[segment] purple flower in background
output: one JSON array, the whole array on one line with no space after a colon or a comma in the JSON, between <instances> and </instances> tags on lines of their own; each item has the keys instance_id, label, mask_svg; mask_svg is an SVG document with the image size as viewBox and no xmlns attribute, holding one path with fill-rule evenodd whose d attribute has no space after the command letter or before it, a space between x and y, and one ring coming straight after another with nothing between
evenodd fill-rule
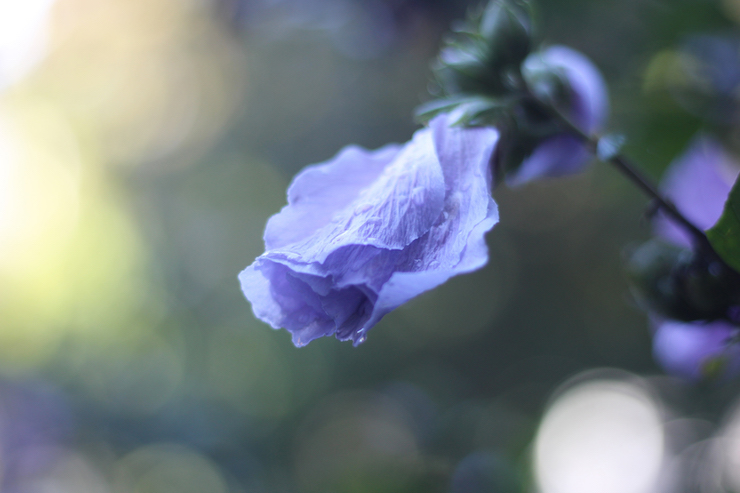
<instances>
[{"instance_id":1,"label":"purple flower in background","mask_svg":"<svg viewBox=\"0 0 740 493\"><path fill-rule=\"evenodd\" d=\"M559 73L568 84L570 91L569 109L566 113L573 123L586 133L591 134L601 130L609 113L608 89L600 73L586 56L565 46L553 46L543 51L530 55L524 63L522 69L530 85L537 85L532 79L543 73ZM520 185L539 178L564 176L581 172L592 157L590 151L575 137L565 133L548 138L538 146L530 156L526 158L516 172L506 177L506 184L513 186Z\"/></svg>"},{"instance_id":2,"label":"purple flower in background","mask_svg":"<svg viewBox=\"0 0 740 493\"><path fill-rule=\"evenodd\" d=\"M66 397L59 389L47 383L40 381L8 382L0 380L0 451L2 458L2 477L0 487L4 493L24 492L29 491L29 482L55 464L62 456L64 445L72 438L74 430L73 415Z\"/></svg>"},{"instance_id":3,"label":"purple flower in background","mask_svg":"<svg viewBox=\"0 0 740 493\"><path fill-rule=\"evenodd\" d=\"M721 371L725 375L737 374L740 369L740 347L736 344L728 345L728 341L737 333L737 327L726 322L712 322L708 323L694 322L685 322L670 320L656 321L653 339L653 354L665 370L673 374L694 380L698 380L717 371ZM710 368L713 362L718 362L719 366L715 369Z\"/></svg>"},{"instance_id":4,"label":"purple flower in background","mask_svg":"<svg viewBox=\"0 0 740 493\"><path fill-rule=\"evenodd\" d=\"M665 196L672 201L685 217L701 229L705 230L713 226L721 215L726 200L740 170L740 166L735 158L726 152L720 143L707 136L701 136L694 139L685 153L667 169L661 184L661 189ZM658 236L672 243L682 246L689 246L691 243L689 235L677 224L661 215L656 219L655 230Z\"/></svg>"},{"instance_id":5,"label":"purple flower in background","mask_svg":"<svg viewBox=\"0 0 740 493\"><path fill-rule=\"evenodd\" d=\"M498 221L497 207L491 196L490 158L498 141L498 132L492 128L470 128L451 127L454 117L442 114L431 121L429 127L416 132L411 141L402 146L390 145L372 152L350 145L326 163L308 167L296 176L288 191L288 205L269 220L264 236L266 251L239 275L242 290L252 304L255 315L275 328L286 328L296 346L302 346L317 338L330 335L359 344L365 340L366 332L386 314L416 296L443 283L452 276L478 269L487 263L487 248L483 237Z\"/></svg>"},{"instance_id":6,"label":"purple flower in background","mask_svg":"<svg viewBox=\"0 0 740 493\"><path fill-rule=\"evenodd\" d=\"M719 219L725 202L740 169L736 160L726 152L718 142L706 136L702 136L695 139L686 153L673 164L666 173L661 186L664 193L686 217L701 229L708 229ZM724 321L706 322L684 322L654 318L652 322L654 329L653 351L658 362L669 372L692 379L698 379L710 372L709 365L717 361L725 375L737 374L740 369L740 346L727 344L739 329ZM672 221L661 215L655 221L655 232L661 239L680 246L688 247L692 244L687 233Z\"/></svg>"}]
</instances>

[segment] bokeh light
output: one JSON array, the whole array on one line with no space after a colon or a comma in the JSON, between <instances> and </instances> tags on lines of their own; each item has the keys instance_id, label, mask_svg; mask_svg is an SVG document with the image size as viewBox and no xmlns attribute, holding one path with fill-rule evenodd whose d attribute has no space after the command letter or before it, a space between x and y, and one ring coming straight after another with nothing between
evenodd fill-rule
<instances>
[{"instance_id":1,"label":"bokeh light","mask_svg":"<svg viewBox=\"0 0 740 493\"><path fill-rule=\"evenodd\" d=\"M11 84L20 80L46 53L50 12L55 0L29 0L22 2L13 2L7 1L0 3L0 90Z\"/></svg>"},{"instance_id":2,"label":"bokeh light","mask_svg":"<svg viewBox=\"0 0 740 493\"><path fill-rule=\"evenodd\" d=\"M720 433L718 438L715 440L708 456L709 460L713 462L714 467L710 468L710 472L714 473L710 484L717 486L722 486L728 490L733 491L740 489L740 408L736 404L727 417L727 421Z\"/></svg>"},{"instance_id":3,"label":"bokeh light","mask_svg":"<svg viewBox=\"0 0 740 493\"><path fill-rule=\"evenodd\" d=\"M119 491L142 493L228 493L229 489L225 480L217 465L197 452L186 447L170 444L156 444L139 449L120 459L114 468L114 483Z\"/></svg>"},{"instance_id":4,"label":"bokeh light","mask_svg":"<svg viewBox=\"0 0 740 493\"><path fill-rule=\"evenodd\" d=\"M539 488L542 493L574 493L599 491L607 493L646 493L655 491L662 468L664 455L664 437L659 407L644 387L634 380L594 379L576 384L558 396L547 411L538 431L534 447L534 466Z\"/></svg>"}]
</instances>

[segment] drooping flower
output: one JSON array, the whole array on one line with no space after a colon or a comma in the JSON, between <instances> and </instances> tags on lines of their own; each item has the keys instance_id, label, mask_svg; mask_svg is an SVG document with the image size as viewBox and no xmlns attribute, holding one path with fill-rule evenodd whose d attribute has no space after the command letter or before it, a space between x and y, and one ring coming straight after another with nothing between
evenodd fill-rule
<instances>
[{"instance_id":1,"label":"drooping flower","mask_svg":"<svg viewBox=\"0 0 740 493\"><path fill-rule=\"evenodd\" d=\"M599 71L586 56L570 48L557 45L531 55L524 61L522 71L530 86L537 85L537 79L543 74L558 73L563 80L568 94L561 110L577 126L588 135L601 130L608 116L609 110L608 92L607 87ZM593 156L578 138L568 133L564 132L548 138L538 144L534 151L526 158L515 172L507 175L506 184L513 186L520 185L540 178L565 176L583 171Z\"/></svg>"},{"instance_id":2,"label":"drooping flower","mask_svg":"<svg viewBox=\"0 0 740 493\"><path fill-rule=\"evenodd\" d=\"M719 143L705 135L695 139L686 153L673 164L666 173L661 187L666 197L672 201L680 212L699 228L707 229L714 225L721 215L725 202L740 169L736 160L725 151ZM703 377L737 374L740 370L740 346L729 343L738 333L737 327L725 321L695 322L683 322L654 316L652 322L654 332L653 351L655 358L667 371L691 379L699 379ZM687 232L663 215L656 217L655 230L658 237L672 244L687 248L691 246L691 240Z\"/></svg>"},{"instance_id":3,"label":"drooping flower","mask_svg":"<svg viewBox=\"0 0 740 493\"><path fill-rule=\"evenodd\" d=\"M288 191L288 205L269 220L264 236L266 251L239 275L242 290L252 305L255 315L275 328L286 328L297 347L320 337L334 335L340 340L352 340L356 345L364 341L368 330L389 312L416 296L443 283L452 276L478 269L487 263L487 248L483 237L498 221L497 207L491 196L490 159L498 140L498 132L492 128L463 128L450 126L455 119L448 115L439 115L404 145L389 145L371 152L351 145L326 163L308 167L296 176Z\"/></svg>"}]
</instances>

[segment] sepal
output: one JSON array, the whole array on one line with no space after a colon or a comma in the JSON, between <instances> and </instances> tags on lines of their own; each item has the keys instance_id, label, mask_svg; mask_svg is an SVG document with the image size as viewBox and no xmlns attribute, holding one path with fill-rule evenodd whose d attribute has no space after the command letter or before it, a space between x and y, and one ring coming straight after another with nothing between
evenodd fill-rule
<instances>
[{"instance_id":1,"label":"sepal","mask_svg":"<svg viewBox=\"0 0 740 493\"><path fill-rule=\"evenodd\" d=\"M520 1L514 1L494 0L489 3L481 17L479 30L487 43L490 55L489 63L499 68L510 67L519 67L532 50L533 40L532 12L530 2Z\"/></svg>"},{"instance_id":2,"label":"sepal","mask_svg":"<svg viewBox=\"0 0 740 493\"><path fill-rule=\"evenodd\" d=\"M521 88L519 73L521 64L531 52L533 44L531 10L528 3L521 0L492 0L482 13L470 15L468 21L457 27L453 35L447 39L438 60L433 67L436 79L445 95L468 94L499 96Z\"/></svg>"}]
</instances>

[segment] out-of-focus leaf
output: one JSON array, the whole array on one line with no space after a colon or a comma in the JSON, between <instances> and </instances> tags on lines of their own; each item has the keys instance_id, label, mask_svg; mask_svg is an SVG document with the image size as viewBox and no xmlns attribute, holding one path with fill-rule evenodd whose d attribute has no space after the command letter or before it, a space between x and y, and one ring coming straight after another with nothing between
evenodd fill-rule
<instances>
[{"instance_id":1,"label":"out-of-focus leaf","mask_svg":"<svg viewBox=\"0 0 740 493\"><path fill-rule=\"evenodd\" d=\"M711 228L707 231L707 235L714 249L727 264L737 271L740 271L740 180L738 180L733 187L725 204L724 210L718 222Z\"/></svg>"},{"instance_id":2,"label":"out-of-focus leaf","mask_svg":"<svg viewBox=\"0 0 740 493\"><path fill-rule=\"evenodd\" d=\"M517 2L498 0L489 3L480 21L480 32L487 40L492 57L499 66L519 66L529 54L532 46L532 27L530 5L524 1Z\"/></svg>"},{"instance_id":3,"label":"out-of-focus leaf","mask_svg":"<svg viewBox=\"0 0 740 493\"><path fill-rule=\"evenodd\" d=\"M477 99L472 97L450 97L448 98L435 99L417 107L415 111L415 117L418 122L424 123L430 120L438 114L450 111L459 105Z\"/></svg>"},{"instance_id":4,"label":"out-of-focus leaf","mask_svg":"<svg viewBox=\"0 0 740 493\"><path fill-rule=\"evenodd\" d=\"M468 126L493 126L499 123L502 118L510 111L510 101L485 98L476 98L460 104L459 109L462 115L456 122L457 125Z\"/></svg>"},{"instance_id":5,"label":"out-of-focus leaf","mask_svg":"<svg viewBox=\"0 0 740 493\"><path fill-rule=\"evenodd\" d=\"M467 126L495 126L511 107L514 100L507 98L492 98L481 96L465 96L463 97L453 97L437 99L423 104L417 108L415 113L417 121L425 123L438 114L455 110L460 114L455 123L456 125Z\"/></svg>"}]
</instances>

